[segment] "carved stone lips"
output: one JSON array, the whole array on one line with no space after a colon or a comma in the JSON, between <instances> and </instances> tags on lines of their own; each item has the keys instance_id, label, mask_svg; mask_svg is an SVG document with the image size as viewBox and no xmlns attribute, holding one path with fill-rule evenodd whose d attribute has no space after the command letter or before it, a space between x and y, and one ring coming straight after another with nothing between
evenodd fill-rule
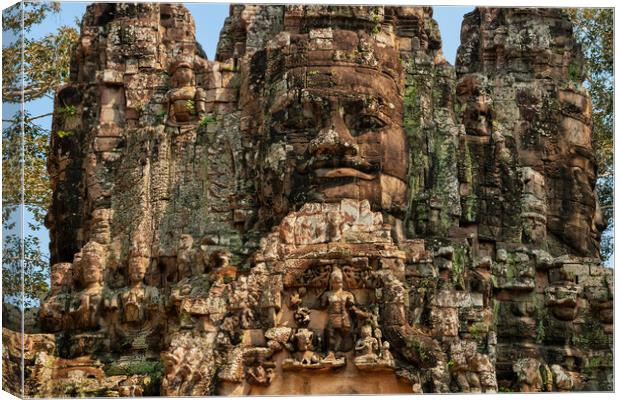
<instances>
[{"instance_id":1,"label":"carved stone lips","mask_svg":"<svg viewBox=\"0 0 620 400\"><path fill-rule=\"evenodd\" d=\"M316 177L323 178L334 178L351 177L355 177L366 180L372 180L375 178L374 176L363 172L353 168L343 167L345 168L324 168L318 169L314 171Z\"/></svg>"},{"instance_id":2,"label":"carved stone lips","mask_svg":"<svg viewBox=\"0 0 620 400\"><path fill-rule=\"evenodd\" d=\"M378 172L377 166L373 166L369 161L359 157L324 157L314 157L302 168L307 172L313 172L315 177L320 178L331 178L354 177L366 180L373 180L376 176L376 172Z\"/></svg>"}]
</instances>

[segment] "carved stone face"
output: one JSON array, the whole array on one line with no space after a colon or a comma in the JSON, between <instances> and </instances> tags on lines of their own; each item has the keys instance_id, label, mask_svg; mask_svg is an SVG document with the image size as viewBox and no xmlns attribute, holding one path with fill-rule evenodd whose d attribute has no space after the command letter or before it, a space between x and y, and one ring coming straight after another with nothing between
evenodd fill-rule
<instances>
[{"instance_id":1,"label":"carved stone face","mask_svg":"<svg viewBox=\"0 0 620 400\"><path fill-rule=\"evenodd\" d=\"M566 218L566 225L570 228L565 230L567 235L580 251L588 252L593 244L592 238L596 239L600 234L599 227L595 222L595 215L597 207L597 201L593 190L596 177L594 161L581 154L575 153L569 164L570 175L569 176L570 194L569 201L563 203L564 207L564 214Z\"/></svg>"},{"instance_id":2,"label":"carved stone face","mask_svg":"<svg viewBox=\"0 0 620 400\"><path fill-rule=\"evenodd\" d=\"M82 262L82 279L84 284L88 285L101 282L102 272L102 266L99 257L96 255L92 255L92 253L85 253Z\"/></svg>"},{"instance_id":3,"label":"carved stone face","mask_svg":"<svg viewBox=\"0 0 620 400\"><path fill-rule=\"evenodd\" d=\"M180 87L192 85L194 81L194 73L190 65L185 63L181 63L181 64L177 66L174 70L172 77L174 83L176 87Z\"/></svg>"},{"instance_id":4,"label":"carved stone face","mask_svg":"<svg viewBox=\"0 0 620 400\"><path fill-rule=\"evenodd\" d=\"M367 338L371 337L372 333L372 327L369 325L364 325L361 329L361 337L363 338Z\"/></svg>"},{"instance_id":5,"label":"carved stone face","mask_svg":"<svg viewBox=\"0 0 620 400\"><path fill-rule=\"evenodd\" d=\"M604 226L594 189L596 179L594 157L587 148L575 147L570 151L568 163L565 161L556 168L561 172L555 176L551 190L552 196L549 209L548 225L550 231L559 236L566 243L580 254L585 255L593 255L598 254L600 236Z\"/></svg>"},{"instance_id":6,"label":"carved stone face","mask_svg":"<svg viewBox=\"0 0 620 400\"><path fill-rule=\"evenodd\" d=\"M468 75L460 81L456 88L457 95L465 107L463 114L463 123L465 126L467 134L477 136L489 136L491 133L491 108L492 100L487 91L487 82L485 77L480 75Z\"/></svg>"},{"instance_id":7,"label":"carved stone face","mask_svg":"<svg viewBox=\"0 0 620 400\"><path fill-rule=\"evenodd\" d=\"M92 226L91 239L100 243L106 243L110 241L110 223L111 213L109 209L97 209L93 211L92 218Z\"/></svg>"},{"instance_id":8,"label":"carved stone face","mask_svg":"<svg viewBox=\"0 0 620 400\"><path fill-rule=\"evenodd\" d=\"M193 239L191 235L181 235L179 242L179 248L182 249L189 249L192 247L193 243Z\"/></svg>"},{"instance_id":9,"label":"carved stone face","mask_svg":"<svg viewBox=\"0 0 620 400\"><path fill-rule=\"evenodd\" d=\"M149 259L146 257L135 255L129 258L128 270L129 282L135 284L143 281L148 267Z\"/></svg>"},{"instance_id":10,"label":"carved stone face","mask_svg":"<svg viewBox=\"0 0 620 400\"><path fill-rule=\"evenodd\" d=\"M71 263L57 263L52 266L51 277L51 290L54 294L60 291L65 287L70 287L72 282L72 273L71 269L72 267Z\"/></svg>"},{"instance_id":11,"label":"carved stone face","mask_svg":"<svg viewBox=\"0 0 620 400\"><path fill-rule=\"evenodd\" d=\"M374 209L391 210L403 210L405 201L408 155L402 117L403 106L400 59L398 53L392 49L378 49L372 38L362 33L335 30L333 34L332 51L314 67L310 61L297 67L291 59L291 67L270 79L266 113L269 117L265 125L265 139L262 144L260 165L264 165L261 183L261 200L276 213L284 213L292 207L309 201L336 202L343 198L366 199L370 201ZM313 42L306 38L295 44L276 51L288 62L292 52ZM342 62L339 57L353 57L358 48L363 48L363 54L373 61ZM307 53L298 56L309 60L319 56L320 52L306 49ZM352 41L357 47L351 49Z\"/></svg>"},{"instance_id":12,"label":"carved stone face","mask_svg":"<svg viewBox=\"0 0 620 400\"><path fill-rule=\"evenodd\" d=\"M89 242L82 248L82 257L79 263L81 267L81 280L84 285L87 286L101 282L103 265L102 254L102 250L100 246L93 242Z\"/></svg>"},{"instance_id":13,"label":"carved stone face","mask_svg":"<svg viewBox=\"0 0 620 400\"><path fill-rule=\"evenodd\" d=\"M336 269L331 273L330 278L330 288L333 290L339 290L343 288L343 277L342 273L340 269Z\"/></svg>"}]
</instances>

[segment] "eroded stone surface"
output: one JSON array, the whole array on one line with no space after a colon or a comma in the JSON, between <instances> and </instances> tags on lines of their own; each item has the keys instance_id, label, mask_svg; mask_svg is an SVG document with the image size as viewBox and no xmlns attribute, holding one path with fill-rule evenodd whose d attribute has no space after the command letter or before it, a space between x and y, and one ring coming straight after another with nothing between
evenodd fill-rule
<instances>
[{"instance_id":1,"label":"eroded stone surface","mask_svg":"<svg viewBox=\"0 0 620 400\"><path fill-rule=\"evenodd\" d=\"M52 289L39 310L39 333L27 333L26 392L35 396L78 396L309 394L610 390L612 381L613 278L598 260L599 225L593 188L596 176L591 139L591 102L581 83L582 61L567 18L557 9L477 9L465 16L456 68L443 59L440 34L429 7L287 6L234 5L221 33L216 61L208 61L195 41L193 19L181 5L96 3L88 8L72 63L71 82L57 92L56 107L75 106L76 116L55 115L54 128L71 134L52 137L49 168L54 194L47 222L51 235ZM19 372L18 334L4 328L3 370ZM20 387L5 374L5 382L12 391Z\"/></svg>"}]
</instances>

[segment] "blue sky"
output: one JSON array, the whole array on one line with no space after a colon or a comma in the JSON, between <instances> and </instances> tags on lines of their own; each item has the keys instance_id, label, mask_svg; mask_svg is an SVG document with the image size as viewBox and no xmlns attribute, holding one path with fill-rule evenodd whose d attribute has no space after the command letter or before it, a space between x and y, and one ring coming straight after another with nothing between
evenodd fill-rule
<instances>
[{"instance_id":1,"label":"blue sky","mask_svg":"<svg viewBox=\"0 0 620 400\"><path fill-rule=\"evenodd\" d=\"M190 10L196 22L196 37L206 52L210 60L214 58L218 37L225 18L227 17L230 3L185 3L186 7ZM455 56L459 43L461 22L464 14L473 10L472 6L433 6L434 16L439 25L443 41L444 53L449 62L453 64ZM31 32L32 37L40 37L55 30L59 26L66 24L72 24L76 18L81 19L89 2L63 2L61 14L50 16L41 24L33 28Z\"/></svg>"},{"instance_id":2,"label":"blue sky","mask_svg":"<svg viewBox=\"0 0 620 400\"><path fill-rule=\"evenodd\" d=\"M219 34L229 10L229 3L185 3L186 7L191 11L196 23L196 38L207 54L210 61L214 59ZM475 7L459 6L433 6L434 16L439 25L443 41L443 49L446 59L453 65L459 43L461 22L464 14L471 11ZM89 2L63 2L61 13L49 16L40 24L32 28L28 36L34 39L42 37L49 33L53 32L61 25L78 25L84 13ZM53 103L50 98L43 98L26 104L26 109L30 111L31 115L41 115L52 111ZM47 230L43 228L35 233L40 238L43 249L48 250L49 240ZM41 125L47 128L51 127L51 117L45 117L38 120ZM26 228L25 234L33 233ZM32 220L30 216L26 215L27 220Z\"/></svg>"}]
</instances>

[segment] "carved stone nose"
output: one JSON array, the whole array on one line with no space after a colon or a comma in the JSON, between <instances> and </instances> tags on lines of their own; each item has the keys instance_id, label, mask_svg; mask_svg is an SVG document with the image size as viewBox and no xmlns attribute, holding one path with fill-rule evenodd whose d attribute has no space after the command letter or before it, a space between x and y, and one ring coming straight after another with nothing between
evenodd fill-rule
<instances>
[{"instance_id":1,"label":"carved stone nose","mask_svg":"<svg viewBox=\"0 0 620 400\"><path fill-rule=\"evenodd\" d=\"M315 138L310 141L310 152L315 155L327 153L343 153L351 155L357 155L358 151L358 146L352 140L348 140L334 128L332 127L322 129Z\"/></svg>"}]
</instances>

